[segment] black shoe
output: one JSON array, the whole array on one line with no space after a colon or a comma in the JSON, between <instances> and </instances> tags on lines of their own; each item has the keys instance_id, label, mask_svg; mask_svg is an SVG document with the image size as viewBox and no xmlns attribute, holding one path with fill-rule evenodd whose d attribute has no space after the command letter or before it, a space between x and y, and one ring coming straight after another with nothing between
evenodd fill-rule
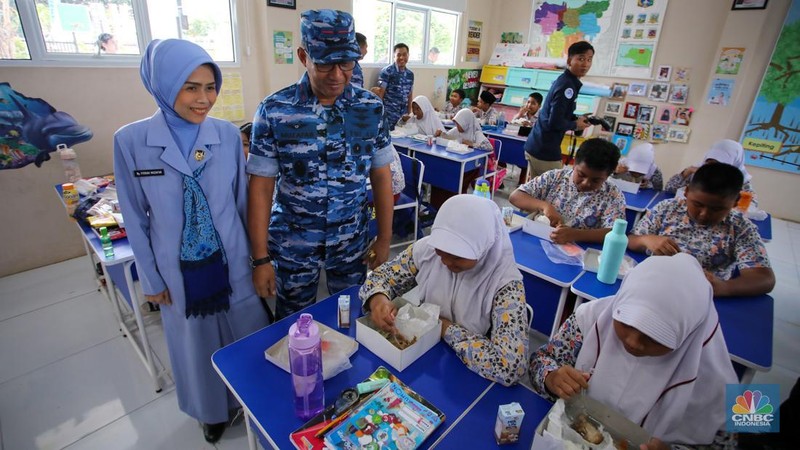
<instances>
[{"instance_id":1,"label":"black shoe","mask_svg":"<svg viewBox=\"0 0 800 450\"><path fill-rule=\"evenodd\" d=\"M226 422L221 422L223 423L209 424L202 423L204 437L207 442L211 443L215 443L220 440L224 432L225 428Z\"/></svg>"}]
</instances>

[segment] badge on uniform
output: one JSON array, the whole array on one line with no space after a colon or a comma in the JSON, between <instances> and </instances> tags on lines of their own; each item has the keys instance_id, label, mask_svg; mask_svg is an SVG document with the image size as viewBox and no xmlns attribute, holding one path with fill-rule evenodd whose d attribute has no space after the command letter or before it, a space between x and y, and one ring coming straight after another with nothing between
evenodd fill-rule
<instances>
[{"instance_id":1,"label":"badge on uniform","mask_svg":"<svg viewBox=\"0 0 800 450\"><path fill-rule=\"evenodd\" d=\"M568 99L572 99L574 92L572 88L567 88L565 91L565 97Z\"/></svg>"},{"instance_id":2,"label":"badge on uniform","mask_svg":"<svg viewBox=\"0 0 800 450\"><path fill-rule=\"evenodd\" d=\"M197 149L196 151L195 149L194 157L197 162L198 160L198 162L203 160L205 156L205 151L201 149Z\"/></svg>"}]
</instances>

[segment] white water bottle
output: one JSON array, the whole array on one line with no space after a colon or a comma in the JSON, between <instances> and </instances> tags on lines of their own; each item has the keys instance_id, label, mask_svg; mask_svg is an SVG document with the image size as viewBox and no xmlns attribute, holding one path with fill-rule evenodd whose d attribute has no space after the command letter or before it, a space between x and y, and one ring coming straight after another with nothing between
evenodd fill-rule
<instances>
[{"instance_id":1,"label":"white water bottle","mask_svg":"<svg viewBox=\"0 0 800 450\"><path fill-rule=\"evenodd\" d=\"M68 183L74 183L82 178L80 169L75 151L64 144L58 144L57 149L59 153Z\"/></svg>"}]
</instances>

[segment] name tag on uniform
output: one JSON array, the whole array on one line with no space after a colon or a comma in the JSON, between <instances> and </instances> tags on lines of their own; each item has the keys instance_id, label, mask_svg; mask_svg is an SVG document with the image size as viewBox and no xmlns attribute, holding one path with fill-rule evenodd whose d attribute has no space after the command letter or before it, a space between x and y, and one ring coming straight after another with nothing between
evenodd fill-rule
<instances>
[{"instance_id":1,"label":"name tag on uniform","mask_svg":"<svg viewBox=\"0 0 800 450\"><path fill-rule=\"evenodd\" d=\"M164 169L147 169L145 170L134 170L134 173L135 177L163 176L164 174Z\"/></svg>"}]
</instances>

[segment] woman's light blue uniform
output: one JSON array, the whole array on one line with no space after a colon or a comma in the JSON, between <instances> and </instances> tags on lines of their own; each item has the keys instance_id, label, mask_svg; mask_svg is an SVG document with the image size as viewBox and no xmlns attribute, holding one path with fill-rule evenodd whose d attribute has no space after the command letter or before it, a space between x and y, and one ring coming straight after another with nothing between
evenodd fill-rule
<instances>
[{"instance_id":1,"label":"woman's light blue uniform","mask_svg":"<svg viewBox=\"0 0 800 450\"><path fill-rule=\"evenodd\" d=\"M173 137L162 107L153 117L124 126L114 136L114 164L118 193L129 241L135 254L137 268L144 293L154 295L168 289L173 305L161 305L161 313L180 409L203 423L227 422L229 410L238 406L211 365L211 355L218 349L267 325L267 317L252 284L246 228L247 179L244 171L245 163L239 130L232 123L208 117L200 124L193 150L185 156ZM231 289L229 309L211 315L186 317L183 279L179 261L184 220L183 203L183 175L190 175L203 164L205 169L197 179L206 197L213 221L226 255ZM175 44L187 61L169 61L164 64L193 64L201 56L191 55L192 47L184 49L184 44ZM170 82L183 84L187 75ZM195 158L198 150L202 151L202 158ZM206 62L201 58L194 68ZM160 45L177 41L169 39Z\"/></svg>"}]
</instances>

